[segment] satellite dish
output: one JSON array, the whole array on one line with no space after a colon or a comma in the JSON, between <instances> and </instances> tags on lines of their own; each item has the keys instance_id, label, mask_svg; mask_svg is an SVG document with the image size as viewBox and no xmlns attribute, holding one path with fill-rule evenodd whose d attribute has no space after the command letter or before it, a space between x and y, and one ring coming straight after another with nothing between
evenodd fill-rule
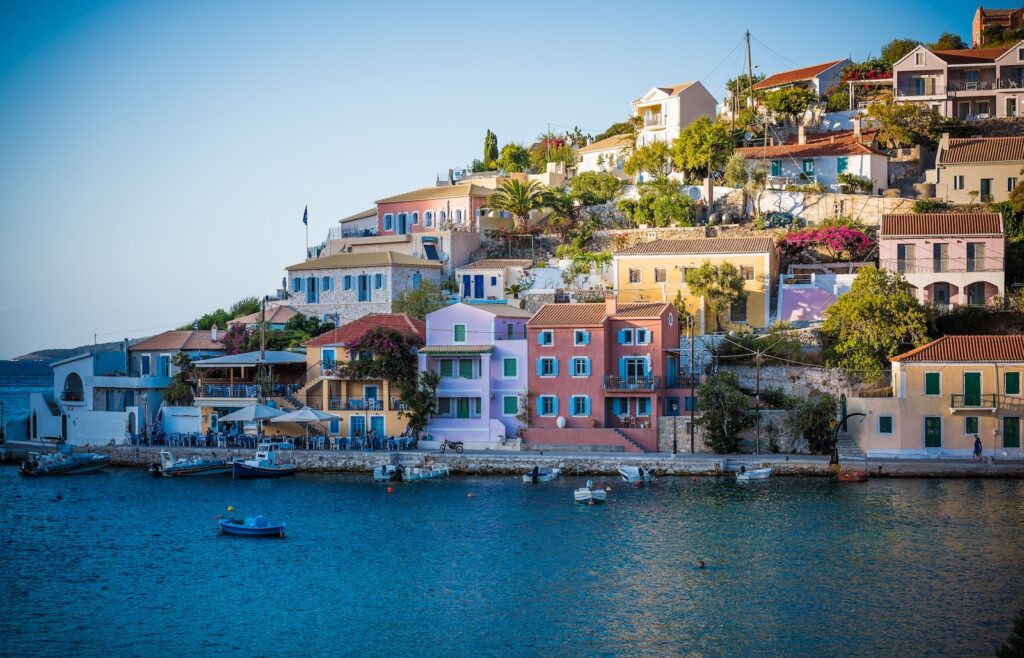
<instances>
[{"instance_id":1,"label":"satellite dish","mask_svg":"<svg viewBox=\"0 0 1024 658\"><path fill-rule=\"evenodd\" d=\"M750 141L752 140L754 136L752 132L748 131L744 133L744 140L746 141Z\"/></svg>"},{"instance_id":2,"label":"satellite dish","mask_svg":"<svg viewBox=\"0 0 1024 658\"><path fill-rule=\"evenodd\" d=\"M701 190L696 187L689 187L687 193L693 201L699 201L701 198Z\"/></svg>"}]
</instances>

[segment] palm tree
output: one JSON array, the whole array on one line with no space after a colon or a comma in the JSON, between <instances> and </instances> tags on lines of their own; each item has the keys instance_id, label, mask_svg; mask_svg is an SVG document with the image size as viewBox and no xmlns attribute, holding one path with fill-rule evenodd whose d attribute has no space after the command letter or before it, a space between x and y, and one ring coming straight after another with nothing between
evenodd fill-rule
<instances>
[{"instance_id":1,"label":"palm tree","mask_svg":"<svg viewBox=\"0 0 1024 658\"><path fill-rule=\"evenodd\" d=\"M547 193L538 181L523 182L516 179L504 181L500 188L490 195L487 203L492 209L508 211L513 217L515 230L523 233L527 227L527 220L531 211L538 209L547 205Z\"/></svg>"}]
</instances>

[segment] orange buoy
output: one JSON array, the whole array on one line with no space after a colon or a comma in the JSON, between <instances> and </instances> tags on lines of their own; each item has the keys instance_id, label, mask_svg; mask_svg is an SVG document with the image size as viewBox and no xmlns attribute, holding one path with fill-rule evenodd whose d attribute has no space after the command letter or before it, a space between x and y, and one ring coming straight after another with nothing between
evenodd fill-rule
<instances>
[{"instance_id":1,"label":"orange buoy","mask_svg":"<svg viewBox=\"0 0 1024 658\"><path fill-rule=\"evenodd\" d=\"M695 475L692 476L692 481L697 481L698 479L699 478Z\"/></svg>"},{"instance_id":2,"label":"orange buoy","mask_svg":"<svg viewBox=\"0 0 1024 658\"><path fill-rule=\"evenodd\" d=\"M593 500L590 500L588 504L592 506L595 504Z\"/></svg>"},{"instance_id":3,"label":"orange buoy","mask_svg":"<svg viewBox=\"0 0 1024 658\"><path fill-rule=\"evenodd\" d=\"M467 497L471 498L475 495L471 492L470 491L467 495Z\"/></svg>"},{"instance_id":4,"label":"orange buoy","mask_svg":"<svg viewBox=\"0 0 1024 658\"><path fill-rule=\"evenodd\" d=\"M389 486L388 488L387 486L387 492L389 493L393 493L394 490L393 487Z\"/></svg>"}]
</instances>

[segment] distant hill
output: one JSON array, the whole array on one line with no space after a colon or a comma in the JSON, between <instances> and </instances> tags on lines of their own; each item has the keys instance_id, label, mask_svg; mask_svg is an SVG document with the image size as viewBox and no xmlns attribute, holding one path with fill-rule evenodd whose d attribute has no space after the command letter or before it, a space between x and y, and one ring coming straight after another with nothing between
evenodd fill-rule
<instances>
[{"instance_id":1,"label":"distant hill","mask_svg":"<svg viewBox=\"0 0 1024 658\"><path fill-rule=\"evenodd\" d=\"M60 348L39 350L25 355L15 357L13 361L34 361L46 363L50 363L83 353L93 353L115 351L121 349L122 343L118 341L116 342L101 343L95 345L91 344L73 348L60 349Z\"/></svg>"}]
</instances>

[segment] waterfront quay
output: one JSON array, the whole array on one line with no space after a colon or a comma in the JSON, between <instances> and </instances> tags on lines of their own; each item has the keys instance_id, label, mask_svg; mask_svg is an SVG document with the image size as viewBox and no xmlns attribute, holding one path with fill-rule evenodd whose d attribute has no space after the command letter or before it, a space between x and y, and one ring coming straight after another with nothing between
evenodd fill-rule
<instances>
[{"instance_id":1,"label":"waterfront quay","mask_svg":"<svg viewBox=\"0 0 1024 658\"><path fill-rule=\"evenodd\" d=\"M446 464L455 475L519 475L536 467L559 467L568 475L595 476L615 476L621 465L642 465L652 467L662 476L715 476L734 473L744 466L749 469L771 466L776 476L830 477L829 458L823 455L751 454L728 455L651 453L636 454L586 452L512 451L468 451L460 455L421 450L368 452L325 450L293 450L287 452L287 459L295 463L301 472L368 473L381 464L401 464L408 467L429 464ZM1024 478L1024 460L1010 460L978 462L954 459L867 459L867 469L871 477L937 477ZM112 466L147 468L158 461L161 448L153 446L99 446L88 450L110 455ZM250 455L252 451L220 448L178 449L179 456L198 454L229 460Z\"/></svg>"}]
</instances>

